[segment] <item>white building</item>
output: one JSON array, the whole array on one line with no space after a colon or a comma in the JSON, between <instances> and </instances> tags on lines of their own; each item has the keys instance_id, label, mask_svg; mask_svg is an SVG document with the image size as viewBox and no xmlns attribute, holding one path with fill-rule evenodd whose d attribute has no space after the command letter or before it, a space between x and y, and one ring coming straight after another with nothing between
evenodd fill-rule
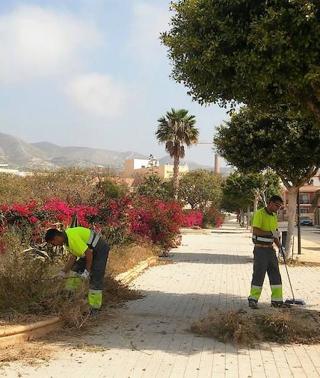
<instances>
[{"instance_id":1,"label":"white building","mask_svg":"<svg viewBox=\"0 0 320 378\"><path fill-rule=\"evenodd\" d=\"M159 167L160 164L158 160L151 157L151 159L129 159L125 161L124 166L124 172L123 172L125 177L131 177L134 172L142 169L146 169L154 167Z\"/></svg>"},{"instance_id":2,"label":"white building","mask_svg":"<svg viewBox=\"0 0 320 378\"><path fill-rule=\"evenodd\" d=\"M8 174L25 177L26 176L32 175L32 173L28 172L24 172L20 171L17 169L13 169L9 168L8 164L1 163L0 166L0 173Z\"/></svg>"},{"instance_id":3,"label":"white building","mask_svg":"<svg viewBox=\"0 0 320 378\"><path fill-rule=\"evenodd\" d=\"M167 164L161 165L157 159L150 158L152 159L132 159L126 160L124 164L123 177L135 177L135 175L143 175L141 176L147 175L153 173L166 180L167 180L173 177L173 164ZM188 165L181 164L179 168L179 175L181 176L190 171L189 170Z\"/></svg>"},{"instance_id":4,"label":"white building","mask_svg":"<svg viewBox=\"0 0 320 378\"><path fill-rule=\"evenodd\" d=\"M315 176L310 180L310 184L314 186L320 187L320 169Z\"/></svg>"}]
</instances>

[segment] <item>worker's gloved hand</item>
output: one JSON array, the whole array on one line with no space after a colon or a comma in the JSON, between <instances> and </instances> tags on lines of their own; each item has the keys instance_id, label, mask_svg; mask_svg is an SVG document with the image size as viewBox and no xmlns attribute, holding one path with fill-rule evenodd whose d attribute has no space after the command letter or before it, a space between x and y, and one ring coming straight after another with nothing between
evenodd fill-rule
<instances>
[{"instance_id":1,"label":"worker's gloved hand","mask_svg":"<svg viewBox=\"0 0 320 378\"><path fill-rule=\"evenodd\" d=\"M80 276L81 278L85 280L89 279L90 275L90 272L89 271L85 269L81 275Z\"/></svg>"},{"instance_id":2,"label":"worker's gloved hand","mask_svg":"<svg viewBox=\"0 0 320 378\"><path fill-rule=\"evenodd\" d=\"M272 230L272 234L275 239L280 239L280 232L278 230L274 230L273 232Z\"/></svg>"}]
</instances>

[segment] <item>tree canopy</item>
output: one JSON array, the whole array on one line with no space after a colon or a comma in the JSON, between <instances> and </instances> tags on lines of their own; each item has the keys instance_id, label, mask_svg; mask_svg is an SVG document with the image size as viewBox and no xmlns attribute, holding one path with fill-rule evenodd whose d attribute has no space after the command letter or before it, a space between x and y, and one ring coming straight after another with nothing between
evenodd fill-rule
<instances>
[{"instance_id":1,"label":"tree canopy","mask_svg":"<svg viewBox=\"0 0 320 378\"><path fill-rule=\"evenodd\" d=\"M255 109L243 108L238 112L233 114L230 121L219 127L214 138L214 143L219 153L230 163L245 172L254 171L258 172L270 168L277 173L287 188L301 186L315 174L320 165L320 130L308 119L300 115L293 116L285 112L271 114L259 112Z\"/></svg>"},{"instance_id":2,"label":"tree canopy","mask_svg":"<svg viewBox=\"0 0 320 378\"><path fill-rule=\"evenodd\" d=\"M221 201L222 193L222 184L223 180L221 176L206 170L196 170L187 173L180 179L179 199L190 205L192 209L199 209L203 211L210 206L217 207Z\"/></svg>"},{"instance_id":3,"label":"tree canopy","mask_svg":"<svg viewBox=\"0 0 320 378\"><path fill-rule=\"evenodd\" d=\"M169 50L169 56L173 64L172 76L177 81L186 85L194 99L202 103L218 103L225 105L229 102L260 106L289 103L317 118L318 126L320 122L320 0L195 0L179 0L172 3L173 14L169 31L162 34L162 40Z\"/></svg>"},{"instance_id":4,"label":"tree canopy","mask_svg":"<svg viewBox=\"0 0 320 378\"><path fill-rule=\"evenodd\" d=\"M163 181L158 175L154 174L149 175L144 177L142 182L138 185L136 190L139 195L141 195L164 200L168 200L173 198L173 192L172 183Z\"/></svg>"},{"instance_id":5,"label":"tree canopy","mask_svg":"<svg viewBox=\"0 0 320 378\"><path fill-rule=\"evenodd\" d=\"M223 186L222 206L226 211L246 210L247 208L259 203L264 206L266 201L274 194L279 194L280 188L279 179L273 171L267 171L263 173L250 173L244 174L238 171L235 171L227 178Z\"/></svg>"},{"instance_id":6,"label":"tree canopy","mask_svg":"<svg viewBox=\"0 0 320 378\"><path fill-rule=\"evenodd\" d=\"M286 252L290 252L295 220L298 189L308 181L316 173L320 166L320 128L315 126L311 120L301 115L292 115L284 109L280 112L269 114L250 108L244 108L232 115L231 120L218 128L217 134L214 139L218 152L233 165L245 172L251 171L258 172L268 168L272 169L277 173L288 190L288 234L286 246Z\"/></svg>"}]
</instances>

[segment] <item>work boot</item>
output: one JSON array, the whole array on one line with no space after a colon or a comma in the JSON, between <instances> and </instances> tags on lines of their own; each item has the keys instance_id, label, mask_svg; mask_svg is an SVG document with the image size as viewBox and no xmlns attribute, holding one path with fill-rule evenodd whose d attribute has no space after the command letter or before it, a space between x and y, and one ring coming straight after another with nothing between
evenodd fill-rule
<instances>
[{"instance_id":1,"label":"work boot","mask_svg":"<svg viewBox=\"0 0 320 378\"><path fill-rule=\"evenodd\" d=\"M91 308L90 311L90 316L95 317L99 315L101 311L100 309Z\"/></svg>"},{"instance_id":2,"label":"work boot","mask_svg":"<svg viewBox=\"0 0 320 378\"><path fill-rule=\"evenodd\" d=\"M283 302L275 301L271 301L271 307L280 308L291 308L291 305L282 301Z\"/></svg>"},{"instance_id":3,"label":"work boot","mask_svg":"<svg viewBox=\"0 0 320 378\"><path fill-rule=\"evenodd\" d=\"M248 301L249 307L252 309L258 309L258 302L254 299L249 298Z\"/></svg>"}]
</instances>

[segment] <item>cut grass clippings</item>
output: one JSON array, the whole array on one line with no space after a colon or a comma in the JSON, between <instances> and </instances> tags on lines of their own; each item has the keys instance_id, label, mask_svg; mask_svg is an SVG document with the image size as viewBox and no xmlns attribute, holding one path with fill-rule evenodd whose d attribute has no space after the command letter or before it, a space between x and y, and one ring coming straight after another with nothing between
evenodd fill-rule
<instances>
[{"instance_id":1,"label":"cut grass clippings","mask_svg":"<svg viewBox=\"0 0 320 378\"><path fill-rule=\"evenodd\" d=\"M256 345L265 342L276 342L282 344L290 344L294 343L307 344L314 344L320 342L320 312L311 310L299 309L294 308L288 309L275 309L271 308L249 311L241 310L218 311L212 312L205 318L193 323L191 327L191 331L202 336L212 337L222 342L229 342L238 345L254 347Z\"/></svg>"}]
</instances>

